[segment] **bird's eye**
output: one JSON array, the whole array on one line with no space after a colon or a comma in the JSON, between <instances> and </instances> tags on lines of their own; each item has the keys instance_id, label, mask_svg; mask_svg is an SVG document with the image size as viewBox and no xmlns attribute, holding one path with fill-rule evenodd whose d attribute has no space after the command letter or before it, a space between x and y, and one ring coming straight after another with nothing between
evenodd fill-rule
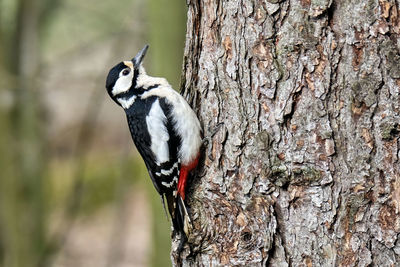
<instances>
[{"instance_id":1,"label":"bird's eye","mask_svg":"<svg viewBox=\"0 0 400 267\"><path fill-rule=\"evenodd\" d=\"M122 74L125 76L129 74L130 72L130 70L126 69L124 70L123 70Z\"/></svg>"}]
</instances>

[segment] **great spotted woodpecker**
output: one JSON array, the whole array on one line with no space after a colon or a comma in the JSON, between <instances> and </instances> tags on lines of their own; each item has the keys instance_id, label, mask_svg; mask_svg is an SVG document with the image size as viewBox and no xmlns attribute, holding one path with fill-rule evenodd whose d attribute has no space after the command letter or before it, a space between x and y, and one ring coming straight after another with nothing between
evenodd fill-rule
<instances>
[{"instance_id":1,"label":"great spotted woodpecker","mask_svg":"<svg viewBox=\"0 0 400 267\"><path fill-rule=\"evenodd\" d=\"M165 79L148 76L145 71L142 62L148 48L147 44L133 59L121 62L114 66L109 72L106 82L107 92L114 101L123 108L126 114L128 123L132 138L144 161L151 179L163 202L165 197L174 228L178 232L187 234L190 221L185 204L185 190L189 172L198 165L200 147L202 142L201 135L201 126L194 112L182 96L173 89Z\"/></svg>"}]
</instances>

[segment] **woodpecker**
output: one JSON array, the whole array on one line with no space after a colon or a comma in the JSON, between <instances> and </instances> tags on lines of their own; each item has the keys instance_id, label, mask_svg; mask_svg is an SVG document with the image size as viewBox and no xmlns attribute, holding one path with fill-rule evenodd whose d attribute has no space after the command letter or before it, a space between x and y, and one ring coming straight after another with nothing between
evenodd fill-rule
<instances>
[{"instance_id":1,"label":"woodpecker","mask_svg":"<svg viewBox=\"0 0 400 267\"><path fill-rule=\"evenodd\" d=\"M190 221L185 204L185 191L189 172L197 166L199 158L199 153L202 141L200 123L195 113L182 96L173 89L166 79L154 77L147 75L142 62L149 46L145 45L143 49L131 60L120 62L109 71L106 81L106 88L109 95L125 111L129 128L134 144L144 161L151 179L155 188L162 198L162 203L166 199L174 230L183 233L187 237L190 225Z\"/></svg>"}]
</instances>

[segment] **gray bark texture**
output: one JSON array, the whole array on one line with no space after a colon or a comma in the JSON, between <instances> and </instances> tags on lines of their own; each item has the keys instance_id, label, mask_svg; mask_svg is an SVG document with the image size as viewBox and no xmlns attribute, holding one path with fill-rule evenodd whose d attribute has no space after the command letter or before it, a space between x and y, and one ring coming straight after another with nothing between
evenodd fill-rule
<instances>
[{"instance_id":1,"label":"gray bark texture","mask_svg":"<svg viewBox=\"0 0 400 267\"><path fill-rule=\"evenodd\" d=\"M243 0L237 1L189 0L182 91L198 114L204 128L204 135L208 137L219 124L223 123L204 150L204 157L187 193L193 228L188 244L180 255L174 252L177 242L173 243L172 261L178 266L400 266L400 126L400 8L398 0Z\"/></svg>"}]
</instances>

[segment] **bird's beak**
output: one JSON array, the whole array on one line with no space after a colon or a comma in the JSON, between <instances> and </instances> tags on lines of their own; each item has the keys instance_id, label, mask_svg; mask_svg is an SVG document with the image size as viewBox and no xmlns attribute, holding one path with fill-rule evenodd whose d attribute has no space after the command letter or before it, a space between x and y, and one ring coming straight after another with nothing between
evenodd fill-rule
<instances>
[{"instance_id":1,"label":"bird's beak","mask_svg":"<svg viewBox=\"0 0 400 267\"><path fill-rule=\"evenodd\" d=\"M138 68L140 65L149 47L149 46L147 43L137 54L132 60L133 63L135 68Z\"/></svg>"}]
</instances>

